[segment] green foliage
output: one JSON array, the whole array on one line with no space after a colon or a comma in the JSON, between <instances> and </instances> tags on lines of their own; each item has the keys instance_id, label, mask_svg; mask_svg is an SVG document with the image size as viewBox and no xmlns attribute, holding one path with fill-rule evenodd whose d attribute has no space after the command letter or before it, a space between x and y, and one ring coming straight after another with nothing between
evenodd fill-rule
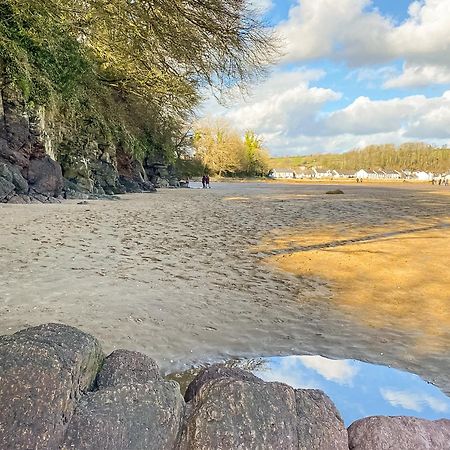
<instances>
[{"instance_id":1,"label":"green foliage","mask_svg":"<svg viewBox=\"0 0 450 450\"><path fill-rule=\"evenodd\" d=\"M397 147L391 144L383 145L372 145L360 150L354 150L340 154L320 154L305 156L274 158L270 159L270 165L274 168L299 167L304 166L308 168L316 167L318 168L342 170L357 170L362 168L375 170L380 169L403 170L422 170L434 172L444 172L450 170L450 149L444 148L439 148L423 143L406 143Z\"/></svg>"},{"instance_id":2,"label":"green foliage","mask_svg":"<svg viewBox=\"0 0 450 450\"><path fill-rule=\"evenodd\" d=\"M140 160L147 158L157 161L174 162L178 153L180 136L185 132L185 122L190 119L201 98L201 89L208 84L220 91L226 87L242 86L260 76L276 52L271 37L243 0L0 0L0 83L11 83L21 91L30 109L41 106L52 112L52 119L59 127L65 143L60 145L59 153L90 153L89 146L94 136L105 142L104 146L120 146Z\"/></svg>"}]
</instances>

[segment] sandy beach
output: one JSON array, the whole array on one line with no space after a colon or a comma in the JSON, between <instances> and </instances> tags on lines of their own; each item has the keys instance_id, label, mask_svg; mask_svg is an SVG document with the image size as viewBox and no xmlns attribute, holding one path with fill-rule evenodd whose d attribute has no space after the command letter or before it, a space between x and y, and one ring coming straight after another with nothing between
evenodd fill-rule
<instances>
[{"instance_id":1,"label":"sandy beach","mask_svg":"<svg viewBox=\"0 0 450 450\"><path fill-rule=\"evenodd\" d=\"M124 195L119 201L91 201L86 205L73 201L52 205L0 205L0 334L8 334L30 325L54 321L69 324L96 335L107 352L119 347L142 351L155 358L167 373L196 364L236 357L290 354L311 354L337 358L350 358L393 366L419 374L450 394L450 194L450 188L427 185L341 185L345 195L325 195L337 186L305 184L221 183L208 190L195 189L161 190L155 194Z\"/></svg>"}]
</instances>

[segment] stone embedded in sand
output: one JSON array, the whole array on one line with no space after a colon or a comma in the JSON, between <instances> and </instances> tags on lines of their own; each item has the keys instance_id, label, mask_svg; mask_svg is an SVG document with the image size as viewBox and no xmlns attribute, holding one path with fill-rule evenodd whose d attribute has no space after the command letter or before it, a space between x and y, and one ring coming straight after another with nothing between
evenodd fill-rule
<instances>
[{"instance_id":1,"label":"stone embedded in sand","mask_svg":"<svg viewBox=\"0 0 450 450\"><path fill-rule=\"evenodd\" d=\"M62 449L82 449L86 450L111 449L131 450L140 449L175 449L184 412L184 402L177 383L171 382L164 382L156 381L142 384L125 385L105 388L89 394L81 400L68 428Z\"/></svg>"},{"instance_id":2,"label":"stone embedded in sand","mask_svg":"<svg viewBox=\"0 0 450 450\"><path fill-rule=\"evenodd\" d=\"M155 361L146 355L138 352L123 350L116 350L107 357L103 366L97 377L97 384L100 389L124 384L145 383L153 381L162 381L158 366Z\"/></svg>"},{"instance_id":3,"label":"stone embedded in sand","mask_svg":"<svg viewBox=\"0 0 450 450\"><path fill-rule=\"evenodd\" d=\"M69 326L57 324L49 324L21 331L11 336L0 336L0 448L5 449L57 448L63 438L68 423L71 418L77 402L83 392L91 387L104 357L98 341L93 337Z\"/></svg>"},{"instance_id":4,"label":"stone embedded in sand","mask_svg":"<svg viewBox=\"0 0 450 450\"><path fill-rule=\"evenodd\" d=\"M341 195L345 193L342 190L338 189L335 190L327 191L326 194L333 195Z\"/></svg>"},{"instance_id":5,"label":"stone embedded in sand","mask_svg":"<svg viewBox=\"0 0 450 450\"><path fill-rule=\"evenodd\" d=\"M318 391L296 390L289 386L279 383L266 383L259 379L242 379L242 374L238 373L236 379L233 375L234 369L229 369L227 378L224 372L218 374L218 369L212 372L213 378L203 382L197 382L194 396L189 404L189 413L184 424L180 445L182 449L241 448L292 449L348 450L348 438L342 420L328 397Z\"/></svg>"},{"instance_id":6,"label":"stone embedded in sand","mask_svg":"<svg viewBox=\"0 0 450 450\"><path fill-rule=\"evenodd\" d=\"M448 450L450 447L450 420L445 420L431 421L409 417L380 417L367 418L356 421L348 428L349 442L351 450L383 450L387 449L406 450Z\"/></svg>"}]
</instances>

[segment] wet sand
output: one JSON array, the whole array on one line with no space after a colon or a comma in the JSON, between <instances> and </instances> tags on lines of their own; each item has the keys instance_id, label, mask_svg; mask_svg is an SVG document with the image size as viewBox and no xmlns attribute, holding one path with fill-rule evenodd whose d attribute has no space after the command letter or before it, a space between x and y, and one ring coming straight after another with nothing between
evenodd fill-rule
<instances>
[{"instance_id":1,"label":"wet sand","mask_svg":"<svg viewBox=\"0 0 450 450\"><path fill-rule=\"evenodd\" d=\"M55 321L73 325L98 336L107 352L119 347L142 351L154 357L166 372L180 371L191 364L238 357L290 354L316 354L334 358L349 358L388 365L415 372L450 394L450 285L448 277L450 262L450 188L425 185L343 185L344 195L325 195L334 185L237 184L215 184L211 190L162 190L157 193L125 196L119 201L95 201L83 206L74 201L58 205L0 205L0 334L8 334L26 326ZM405 258L415 261L404 267Z\"/></svg>"}]
</instances>

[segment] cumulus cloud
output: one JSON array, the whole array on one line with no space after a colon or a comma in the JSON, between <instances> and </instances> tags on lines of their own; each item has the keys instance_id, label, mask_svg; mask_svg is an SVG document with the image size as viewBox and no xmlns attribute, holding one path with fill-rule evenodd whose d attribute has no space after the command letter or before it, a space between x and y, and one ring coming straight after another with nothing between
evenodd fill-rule
<instances>
[{"instance_id":1,"label":"cumulus cloud","mask_svg":"<svg viewBox=\"0 0 450 450\"><path fill-rule=\"evenodd\" d=\"M239 101L230 109L225 109L212 102L207 110L212 114L225 117L242 131L249 129L253 130L262 137L266 145L274 155L342 151L377 143L390 143L399 144L406 141L423 140L439 145L447 143L450 138L450 90L437 97L427 97L422 94L384 100L374 100L364 96L359 97L346 106L331 112L324 112L324 107L341 99L342 94L331 89L311 86L313 82L321 79L324 71L300 69L287 72L277 71L264 83L256 88L252 97Z\"/></svg>"},{"instance_id":2,"label":"cumulus cloud","mask_svg":"<svg viewBox=\"0 0 450 450\"><path fill-rule=\"evenodd\" d=\"M325 73L319 70L308 70L300 69L295 71L283 72L276 72L264 83L255 90L252 97L240 102L224 114L233 123L238 125L242 130L252 129L266 136L276 136L281 134L285 136L298 134L307 124L311 127L323 105L328 102L337 100L341 98L341 94L330 89L309 86L311 81L320 79Z\"/></svg>"},{"instance_id":3,"label":"cumulus cloud","mask_svg":"<svg viewBox=\"0 0 450 450\"><path fill-rule=\"evenodd\" d=\"M345 134L360 135L370 135L380 133L397 133L405 139L450 139L450 129L448 125L450 119L450 91L446 91L442 96L429 98L422 95L409 96L402 98L375 101L365 97L360 97L347 107L329 114L323 119L323 124L321 128L325 133L333 135Z\"/></svg>"},{"instance_id":4,"label":"cumulus cloud","mask_svg":"<svg viewBox=\"0 0 450 450\"><path fill-rule=\"evenodd\" d=\"M358 368L349 361L341 360L332 360L318 356L299 356L301 357L296 357L304 366L313 370L329 381L332 381L344 385L350 385L358 372Z\"/></svg>"},{"instance_id":5,"label":"cumulus cloud","mask_svg":"<svg viewBox=\"0 0 450 450\"><path fill-rule=\"evenodd\" d=\"M410 392L408 391L399 391L388 389L380 389L380 392L383 398L395 407L401 407L405 409L417 412L421 412L426 407L430 408L437 413L444 413L449 411L449 403L443 400L427 394Z\"/></svg>"},{"instance_id":6,"label":"cumulus cloud","mask_svg":"<svg viewBox=\"0 0 450 450\"><path fill-rule=\"evenodd\" d=\"M373 0L300 0L291 10L288 19L279 25L278 30L286 40L287 46L285 62L298 62L326 57L345 62L352 66L363 66L367 64L379 64L394 60L406 60L405 69L403 75L385 83L386 87L418 86L436 83L448 82L450 39L450 0L428 0L411 2L407 19L398 24L375 9Z\"/></svg>"},{"instance_id":7,"label":"cumulus cloud","mask_svg":"<svg viewBox=\"0 0 450 450\"><path fill-rule=\"evenodd\" d=\"M403 73L398 76L394 76L386 80L383 86L386 88L398 88L421 87L433 84L450 84L450 67L448 67L437 65L427 65L405 64L404 66Z\"/></svg>"}]
</instances>

